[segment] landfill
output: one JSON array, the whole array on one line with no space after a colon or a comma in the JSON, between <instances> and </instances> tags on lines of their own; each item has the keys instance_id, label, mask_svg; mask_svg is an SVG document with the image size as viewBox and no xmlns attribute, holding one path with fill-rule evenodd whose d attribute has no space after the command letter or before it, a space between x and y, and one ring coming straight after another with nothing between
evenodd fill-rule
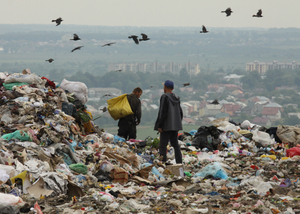
<instances>
[{"instance_id":1,"label":"landfill","mask_svg":"<svg viewBox=\"0 0 300 214\"><path fill-rule=\"evenodd\" d=\"M225 118L215 119L210 126L203 126L189 132L181 132L178 137L183 157L183 164L175 164L173 147L168 146L166 163L161 162L158 152L159 138L150 138L126 141L120 137L109 133L93 124L91 115L85 105L88 100L87 93L88 89L84 83L64 80L58 85L45 77L40 77L32 73L27 69L20 73L9 74L1 73L0 126L0 214L21 213L58 213L69 214L98 213L230 213L262 213L285 214L300 213L300 167L300 127L280 125L268 129L246 121L237 124Z\"/></svg>"}]
</instances>

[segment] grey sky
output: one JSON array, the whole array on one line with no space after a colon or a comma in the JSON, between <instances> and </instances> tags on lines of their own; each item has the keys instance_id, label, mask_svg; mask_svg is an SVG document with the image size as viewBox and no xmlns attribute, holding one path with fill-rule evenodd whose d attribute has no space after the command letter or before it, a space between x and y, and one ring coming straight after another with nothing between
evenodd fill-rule
<instances>
[{"instance_id":1,"label":"grey sky","mask_svg":"<svg viewBox=\"0 0 300 214\"><path fill-rule=\"evenodd\" d=\"M193 27L205 25L207 28L214 27L261 27L265 28L300 27L300 14L299 12L300 0L153 0L149 1L143 0L0 0L0 24L51 24L51 20L60 17L64 20L62 24L96 25L115 26L182 26ZM228 17L220 11L225 9L230 6L233 11L232 16ZM252 15L256 13L259 9L263 10L263 18L253 18Z\"/></svg>"}]
</instances>

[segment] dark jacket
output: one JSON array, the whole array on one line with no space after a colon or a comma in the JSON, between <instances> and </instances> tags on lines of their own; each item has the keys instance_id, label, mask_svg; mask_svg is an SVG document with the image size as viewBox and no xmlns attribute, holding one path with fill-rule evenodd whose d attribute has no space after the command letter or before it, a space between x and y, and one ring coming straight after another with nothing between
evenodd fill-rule
<instances>
[{"instance_id":1,"label":"dark jacket","mask_svg":"<svg viewBox=\"0 0 300 214\"><path fill-rule=\"evenodd\" d=\"M137 121L135 122L140 123L141 117L141 103L139 99L137 98L135 94L131 94L127 95L127 98L132 111L134 114L126 116L127 117L120 118L123 119L133 121Z\"/></svg>"},{"instance_id":2,"label":"dark jacket","mask_svg":"<svg viewBox=\"0 0 300 214\"><path fill-rule=\"evenodd\" d=\"M180 104L180 98L173 93L166 93L161 96L160 103L160 105L157 119L155 125L154 130L158 130L158 128L162 128L163 131L175 131L182 130L182 121L183 115L182 110Z\"/></svg>"}]
</instances>

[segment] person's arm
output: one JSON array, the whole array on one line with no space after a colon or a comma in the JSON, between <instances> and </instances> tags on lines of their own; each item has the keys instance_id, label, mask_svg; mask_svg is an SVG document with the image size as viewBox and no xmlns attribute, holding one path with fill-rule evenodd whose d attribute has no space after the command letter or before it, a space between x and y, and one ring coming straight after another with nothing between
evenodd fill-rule
<instances>
[{"instance_id":1,"label":"person's arm","mask_svg":"<svg viewBox=\"0 0 300 214\"><path fill-rule=\"evenodd\" d=\"M167 98L166 96L162 96L161 99L160 104L161 108L160 109L160 113L158 121L158 128L162 129L164 125L165 121L167 117L168 105Z\"/></svg>"},{"instance_id":2,"label":"person's arm","mask_svg":"<svg viewBox=\"0 0 300 214\"><path fill-rule=\"evenodd\" d=\"M181 121L183 118L183 112L181 107L179 103L180 111Z\"/></svg>"},{"instance_id":3,"label":"person's arm","mask_svg":"<svg viewBox=\"0 0 300 214\"><path fill-rule=\"evenodd\" d=\"M141 113L141 103L139 100L139 102L136 113L136 125L139 125L140 123L142 111Z\"/></svg>"}]
</instances>

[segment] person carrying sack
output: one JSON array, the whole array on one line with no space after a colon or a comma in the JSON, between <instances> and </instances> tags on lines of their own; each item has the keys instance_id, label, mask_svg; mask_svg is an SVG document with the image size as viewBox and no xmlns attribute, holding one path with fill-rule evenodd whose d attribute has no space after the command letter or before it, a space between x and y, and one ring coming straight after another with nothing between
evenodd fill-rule
<instances>
[{"instance_id":1,"label":"person carrying sack","mask_svg":"<svg viewBox=\"0 0 300 214\"><path fill-rule=\"evenodd\" d=\"M132 139L136 139L136 126L140 124L141 116L141 103L139 99L142 94L142 90L140 87L136 87L131 94L127 95L127 98L133 114L128 115L119 119L118 126L119 127L118 132L118 136L125 138L127 140Z\"/></svg>"}]
</instances>

